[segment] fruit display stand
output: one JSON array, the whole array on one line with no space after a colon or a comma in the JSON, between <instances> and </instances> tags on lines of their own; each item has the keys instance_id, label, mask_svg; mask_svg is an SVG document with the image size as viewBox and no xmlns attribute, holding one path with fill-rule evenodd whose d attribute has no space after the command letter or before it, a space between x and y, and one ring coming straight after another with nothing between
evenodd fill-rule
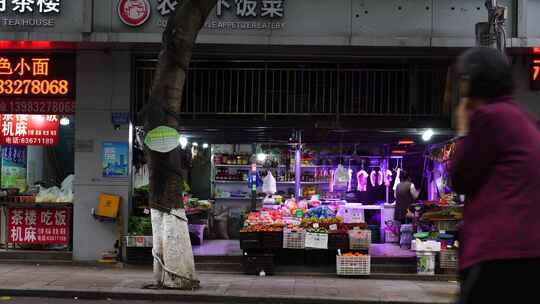
<instances>
[{"instance_id":1,"label":"fruit display stand","mask_svg":"<svg viewBox=\"0 0 540 304\"><path fill-rule=\"evenodd\" d=\"M340 267L339 275L370 275L370 258L368 254L371 241L372 233L365 223L358 223L344 224L342 218L335 216L332 207L313 208L309 211L295 213L306 217L296 217L288 216L293 212L286 212L284 217L282 209L261 210L248 214L243 228L240 232L240 242L241 248L244 252L244 270L246 274L257 274L262 271L266 274L272 274L275 264L292 265L306 265L315 267L335 265ZM343 255L343 259L336 257L337 253L353 251Z\"/></svg>"}]
</instances>

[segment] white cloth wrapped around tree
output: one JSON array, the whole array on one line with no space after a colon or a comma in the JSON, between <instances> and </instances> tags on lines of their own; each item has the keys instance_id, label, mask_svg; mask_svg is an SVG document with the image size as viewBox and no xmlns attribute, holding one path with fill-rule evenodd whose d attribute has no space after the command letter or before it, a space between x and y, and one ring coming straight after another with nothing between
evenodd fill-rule
<instances>
[{"instance_id":1,"label":"white cloth wrapped around tree","mask_svg":"<svg viewBox=\"0 0 540 304\"><path fill-rule=\"evenodd\" d=\"M154 276L156 283L161 286L168 288L187 290L199 288L199 282L195 273L195 265L192 253L192 248L189 234L187 217L184 209L173 209L169 214L152 208L151 215L153 236Z\"/></svg>"}]
</instances>

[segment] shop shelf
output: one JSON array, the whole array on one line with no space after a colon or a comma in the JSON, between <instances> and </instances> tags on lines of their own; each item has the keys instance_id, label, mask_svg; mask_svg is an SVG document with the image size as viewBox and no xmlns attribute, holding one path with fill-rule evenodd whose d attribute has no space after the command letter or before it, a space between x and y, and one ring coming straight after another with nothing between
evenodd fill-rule
<instances>
[{"instance_id":1,"label":"shop shelf","mask_svg":"<svg viewBox=\"0 0 540 304\"><path fill-rule=\"evenodd\" d=\"M251 165L247 164L249 165L233 165L221 164L217 165L217 164L213 166L218 167L235 168L251 168ZM261 166L256 166L259 168L261 168Z\"/></svg>"},{"instance_id":2,"label":"shop shelf","mask_svg":"<svg viewBox=\"0 0 540 304\"><path fill-rule=\"evenodd\" d=\"M247 181L239 181L223 180L214 180L211 182L218 184L240 184L247 183Z\"/></svg>"},{"instance_id":3,"label":"shop shelf","mask_svg":"<svg viewBox=\"0 0 540 304\"><path fill-rule=\"evenodd\" d=\"M348 276L355 276L370 275L370 255L364 256L336 256L336 265L337 275Z\"/></svg>"},{"instance_id":4,"label":"shop shelf","mask_svg":"<svg viewBox=\"0 0 540 304\"><path fill-rule=\"evenodd\" d=\"M243 197L230 197L226 198L215 198L215 200L249 200L250 202L251 198ZM259 200L259 198L256 199Z\"/></svg>"}]
</instances>

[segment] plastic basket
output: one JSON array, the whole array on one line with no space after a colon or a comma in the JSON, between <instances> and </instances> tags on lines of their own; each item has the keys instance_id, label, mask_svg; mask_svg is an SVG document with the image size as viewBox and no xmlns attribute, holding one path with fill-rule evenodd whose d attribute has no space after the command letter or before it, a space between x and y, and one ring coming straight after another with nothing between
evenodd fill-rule
<instances>
[{"instance_id":1,"label":"plastic basket","mask_svg":"<svg viewBox=\"0 0 540 304\"><path fill-rule=\"evenodd\" d=\"M435 225L436 225L438 231L457 231L457 226L459 222L460 221L454 220L442 220L438 221L435 221Z\"/></svg>"},{"instance_id":2,"label":"plastic basket","mask_svg":"<svg viewBox=\"0 0 540 304\"><path fill-rule=\"evenodd\" d=\"M305 247L305 232L303 231L297 232L299 231L284 230L283 233L283 248L292 249L304 249Z\"/></svg>"},{"instance_id":3,"label":"plastic basket","mask_svg":"<svg viewBox=\"0 0 540 304\"><path fill-rule=\"evenodd\" d=\"M370 260L370 256L336 256L336 265L337 275L348 276L356 276L369 275L371 267Z\"/></svg>"},{"instance_id":4,"label":"plastic basket","mask_svg":"<svg viewBox=\"0 0 540 304\"><path fill-rule=\"evenodd\" d=\"M458 267L458 255L457 250L449 249L447 250L442 250L440 253L440 268L445 269L457 269Z\"/></svg>"},{"instance_id":5,"label":"plastic basket","mask_svg":"<svg viewBox=\"0 0 540 304\"><path fill-rule=\"evenodd\" d=\"M305 248L320 249L328 249L328 234L326 233L315 233L307 232L305 235Z\"/></svg>"},{"instance_id":6,"label":"plastic basket","mask_svg":"<svg viewBox=\"0 0 540 304\"><path fill-rule=\"evenodd\" d=\"M353 250L368 250L371 244L372 232L369 230L353 230L349 231L349 248Z\"/></svg>"}]
</instances>

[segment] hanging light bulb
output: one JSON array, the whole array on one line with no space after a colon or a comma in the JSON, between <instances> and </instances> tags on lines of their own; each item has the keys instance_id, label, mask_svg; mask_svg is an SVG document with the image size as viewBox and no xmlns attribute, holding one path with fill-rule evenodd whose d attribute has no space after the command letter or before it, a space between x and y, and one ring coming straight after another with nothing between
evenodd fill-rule
<instances>
[{"instance_id":1,"label":"hanging light bulb","mask_svg":"<svg viewBox=\"0 0 540 304\"><path fill-rule=\"evenodd\" d=\"M187 137L183 136L180 136L179 141L181 148L184 149L187 147L188 143L188 141Z\"/></svg>"},{"instance_id":2,"label":"hanging light bulb","mask_svg":"<svg viewBox=\"0 0 540 304\"><path fill-rule=\"evenodd\" d=\"M265 153L261 152L257 154L257 161L260 162L264 162L266 161L267 155Z\"/></svg>"},{"instance_id":3,"label":"hanging light bulb","mask_svg":"<svg viewBox=\"0 0 540 304\"><path fill-rule=\"evenodd\" d=\"M422 135L422 137L423 141L427 141L426 142L431 140L434 134L434 131L431 129L427 129Z\"/></svg>"},{"instance_id":4,"label":"hanging light bulb","mask_svg":"<svg viewBox=\"0 0 540 304\"><path fill-rule=\"evenodd\" d=\"M62 117L60 120L60 125L65 126L69 126L70 124L70 119L67 117Z\"/></svg>"}]
</instances>

